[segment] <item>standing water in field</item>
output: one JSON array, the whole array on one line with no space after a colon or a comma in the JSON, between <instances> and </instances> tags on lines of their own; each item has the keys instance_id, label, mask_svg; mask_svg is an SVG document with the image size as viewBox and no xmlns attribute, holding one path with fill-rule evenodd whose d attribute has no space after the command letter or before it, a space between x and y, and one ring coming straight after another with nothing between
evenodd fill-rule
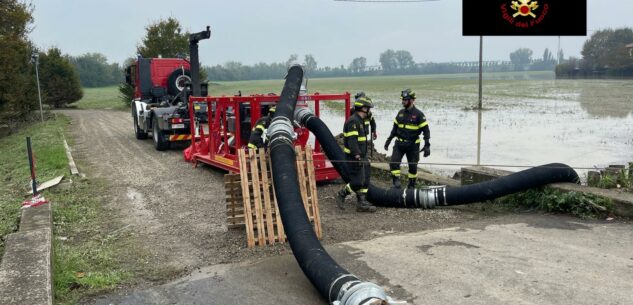
<instances>
[{"instance_id":1,"label":"standing water in field","mask_svg":"<svg viewBox=\"0 0 633 305\"><path fill-rule=\"evenodd\" d=\"M588 168L605 166L609 164L625 164L633 160L633 80L484 80L480 164L512 171L547 163L560 162L576 168L581 175L586 174ZM372 99L375 105L374 111L379 137L375 144L377 151L384 152L383 145L391 130L394 117L400 108L399 93L402 88L411 87L417 94L416 106L426 114L431 131L431 157L420 159L421 167L449 176L461 167L477 163L477 95L476 82L469 80L448 79L444 82L434 79L433 86L420 79L419 89L414 85L404 85L387 90L374 91L370 88L362 88ZM336 135L342 130L343 110L331 105L322 109L321 118Z\"/></svg>"}]
</instances>

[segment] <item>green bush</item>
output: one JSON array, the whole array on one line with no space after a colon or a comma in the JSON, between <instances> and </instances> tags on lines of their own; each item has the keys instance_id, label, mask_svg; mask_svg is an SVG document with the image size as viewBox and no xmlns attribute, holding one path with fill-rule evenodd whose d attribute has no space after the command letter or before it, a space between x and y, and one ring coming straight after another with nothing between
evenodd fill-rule
<instances>
[{"instance_id":1,"label":"green bush","mask_svg":"<svg viewBox=\"0 0 633 305\"><path fill-rule=\"evenodd\" d=\"M611 200L596 196L577 192L563 192L548 188L542 189L533 189L523 192L510 195L499 199L503 203L514 204L534 209L538 209L546 212L561 213L566 213L583 218L589 218L600 217L608 214L612 209L612 204Z\"/></svg>"}]
</instances>

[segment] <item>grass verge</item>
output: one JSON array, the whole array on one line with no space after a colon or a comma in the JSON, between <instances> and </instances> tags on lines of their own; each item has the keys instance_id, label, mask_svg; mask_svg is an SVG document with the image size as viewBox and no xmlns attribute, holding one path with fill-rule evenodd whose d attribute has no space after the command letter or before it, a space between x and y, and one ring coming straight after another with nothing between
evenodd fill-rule
<instances>
[{"instance_id":1,"label":"grass verge","mask_svg":"<svg viewBox=\"0 0 633 305\"><path fill-rule=\"evenodd\" d=\"M54 241L53 245L54 257L53 265L54 271L54 291L56 304L75 304L85 296L98 294L111 290L124 283L132 277L132 272L128 271L120 262L122 257L121 249L126 249L131 239L128 234L120 230L121 224L112 219L116 219L114 212L109 210L104 206L102 197L98 195L107 191L107 183L103 181L84 179L75 179L72 184L51 190L47 197L54 203L53 215L54 223Z\"/></svg>"},{"instance_id":2,"label":"grass verge","mask_svg":"<svg viewBox=\"0 0 633 305\"><path fill-rule=\"evenodd\" d=\"M0 185L0 258L4 253L4 242L6 235L16 232L19 227L21 202L26 199L25 195L30 189L30 172L26 146L26 137L31 137L32 149L35 155L37 181L41 183L57 176L63 175L68 172L67 163L63 142L62 131L68 123L67 119L61 117L57 119L52 119L42 123L35 123L15 134L0 139L0 171L2 178Z\"/></svg>"},{"instance_id":3,"label":"grass verge","mask_svg":"<svg viewBox=\"0 0 633 305\"><path fill-rule=\"evenodd\" d=\"M4 241L6 236L18 230L21 212L21 202L27 198L24 194L30 190L30 173L26 149L26 136L31 137L33 151L36 157L37 179L40 183L61 175L66 175L64 183L46 190L42 194L52 203L53 213L53 273L55 304L76 304L84 297L108 291L120 285L129 284L134 280L133 275L146 274L147 270L129 268L150 255L135 245L134 240L127 231L120 229L123 225L118 221L115 212L107 210L103 194L107 194L108 186L106 181L84 179L68 176L68 165L63 143L63 133L69 125L69 120L61 115L42 123L35 123L15 134L0 139L0 171L3 181L0 185L0 258L4 253ZM140 278L152 278L149 274ZM65 183L71 179L73 183Z\"/></svg>"}]
</instances>

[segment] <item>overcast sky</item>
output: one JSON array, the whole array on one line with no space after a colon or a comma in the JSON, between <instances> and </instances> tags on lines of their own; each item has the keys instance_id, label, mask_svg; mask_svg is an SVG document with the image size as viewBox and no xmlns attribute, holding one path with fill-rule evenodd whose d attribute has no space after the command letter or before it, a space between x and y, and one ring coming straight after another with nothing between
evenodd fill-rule
<instances>
[{"instance_id":1,"label":"overcast sky","mask_svg":"<svg viewBox=\"0 0 633 305\"><path fill-rule=\"evenodd\" d=\"M74 56L90 52L97 52L106 55L110 62L123 62L126 58L135 56L135 48L144 35L146 26L159 20L174 17L179 20L185 31L196 32L203 30L207 24L211 26L212 38L200 43L200 60L206 65L222 64L228 61L238 61L249 65L261 62L269 63L286 61L291 54L297 54L302 62L305 54L312 54L320 67L327 66L349 65L355 57L366 57L368 65L378 65L379 54L388 49L409 51L416 62L478 61L478 37L462 37L461 0L445 0L411 3L364 3L327 0L217 0L195 1L158 0L33 0L35 20L31 38L39 48L59 47L64 52ZM590 31L607 28L633 27L633 0L588 0L587 26ZM541 57L545 48L555 51L558 45L558 37L484 37L484 60L509 60L509 53L521 47L532 48L535 57ZM560 42L565 56L580 56L580 50L587 37L561 37Z\"/></svg>"}]
</instances>

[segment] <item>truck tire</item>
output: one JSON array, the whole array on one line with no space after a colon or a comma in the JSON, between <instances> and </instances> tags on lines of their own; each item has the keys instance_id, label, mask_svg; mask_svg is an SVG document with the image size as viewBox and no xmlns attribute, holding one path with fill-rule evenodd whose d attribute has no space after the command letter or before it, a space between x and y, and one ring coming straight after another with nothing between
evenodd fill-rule
<instances>
[{"instance_id":1,"label":"truck tire","mask_svg":"<svg viewBox=\"0 0 633 305\"><path fill-rule=\"evenodd\" d=\"M163 131L161 131L159 127L157 118L155 116L152 122L153 132L152 130L153 135L153 138L155 149L159 151L163 151L169 149L169 144L171 144L167 141L166 141L164 136Z\"/></svg>"},{"instance_id":2,"label":"truck tire","mask_svg":"<svg viewBox=\"0 0 633 305\"><path fill-rule=\"evenodd\" d=\"M179 94L184 88L186 82L191 82L191 75L189 70L185 69L176 69L169 75L168 80L168 93L173 96Z\"/></svg>"},{"instance_id":3,"label":"truck tire","mask_svg":"<svg viewBox=\"0 0 633 305\"><path fill-rule=\"evenodd\" d=\"M135 135L136 139L142 140L143 139L147 139L148 135L148 134L145 130L140 128L138 124L138 118L135 104L133 104L132 107L132 114L133 118Z\"/></svg>"}]
</instances>

